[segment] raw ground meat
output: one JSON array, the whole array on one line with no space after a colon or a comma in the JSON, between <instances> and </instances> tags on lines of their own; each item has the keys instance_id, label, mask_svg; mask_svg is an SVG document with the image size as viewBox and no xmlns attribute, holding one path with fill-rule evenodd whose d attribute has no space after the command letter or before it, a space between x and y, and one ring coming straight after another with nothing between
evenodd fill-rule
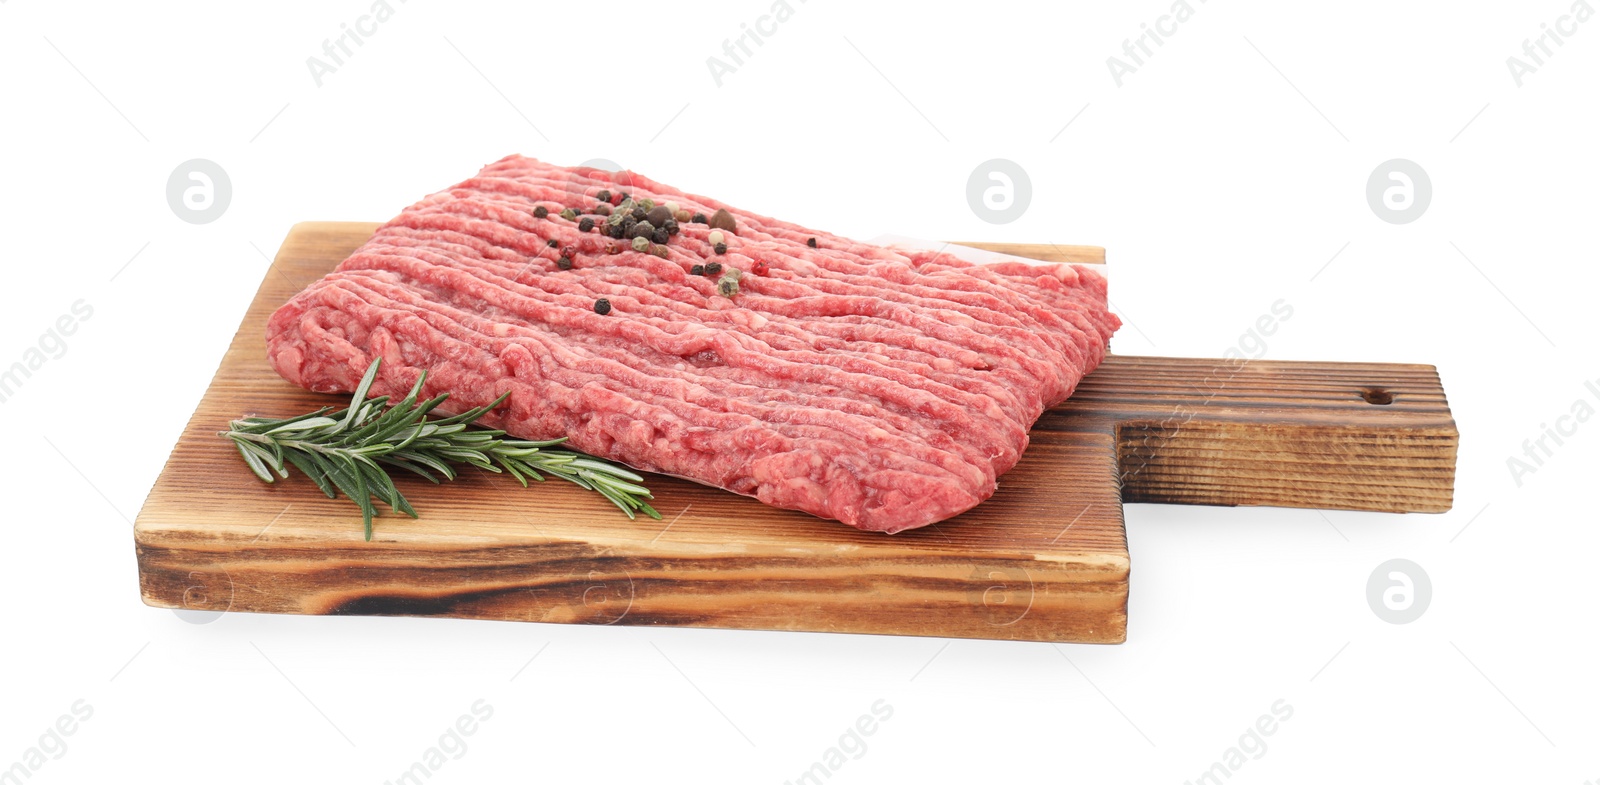
<instances>
[{"instance_id":1,"label":"raw ground meat","mask_svg":"<svg viewBox=\"0 0 1600 785\"><path fill-rule=\"evenodd\" d=\"M972 264L944 253L901 251L814 231L662 185L636 173L560 167L512 155L404 210L331 273L289 300L269 320L267 342L273 367L289 382L322 392L351 391L375 356L384 360L372 393L402 396L426 370L426 396L448 391L453 412L482 405L509 391L509 401L480 422L529 440L569 436L571 447L646 471L675 475L869 530L896 532L949 518L988 498L1028 444L1028 430L1045 409L1062 401L1101 360L1119 320L1107 310L1105 278L1093 270L1066 265ZM737 222L722 256L714 252L707 223L681 222L660 255L608 237L596 195L607 189L614 206L626 194L710 216L725 208ZM714 262L743 271L737 295L721 296L716 276L691 275L691 267ZM596 313L599 298L610 301L609 313ZM580 232L583 216L597 225Z\"/></svg>"}]
</instances>

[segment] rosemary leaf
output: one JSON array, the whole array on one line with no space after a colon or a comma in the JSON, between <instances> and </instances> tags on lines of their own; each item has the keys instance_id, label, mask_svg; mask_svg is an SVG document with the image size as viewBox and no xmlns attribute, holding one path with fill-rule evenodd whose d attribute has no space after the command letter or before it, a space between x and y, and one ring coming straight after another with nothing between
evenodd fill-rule
<instances>
[{"instance_id":1,"label":"rosemary leaf","mask_svg":"<svg viewBox=\"0 0 1600 785\"><path fill-rule=\"evenodd\" d=\"M623 467L575 451L548 449L566 442L565 438L537 441L506 439L502 430L468 428L507 399L509 392L487 405L432 421L428 415L449 398L448 393L419 401L427 374L421 374L406 396L391 406L388 396L368 397L382 361L374 359L358 385L347 408L335 411L330 406L290 418L242 417L218 435L231 439L250 471L267 484L288 476L290 464L313 481L328 498L348 497L361 510L366 539L371 540L378 501L394 512L417 518L417 511L400 491L385 466L406 470L436 483L460 476L452 463L472 465L491 472L508 474L526 488L530 479L541 483L547 475L565 479L610 501L632 519L639 510L659 521L661 515L645 500L653 497L641 476Z\"/></svg>"}]
</instances>

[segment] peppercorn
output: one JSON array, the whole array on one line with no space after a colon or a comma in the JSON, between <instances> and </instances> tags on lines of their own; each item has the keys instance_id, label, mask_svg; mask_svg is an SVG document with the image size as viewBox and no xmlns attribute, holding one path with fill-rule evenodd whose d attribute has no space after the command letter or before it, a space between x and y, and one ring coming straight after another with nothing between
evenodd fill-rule
<instances>
[{"instance_id":1,"label":"peppercorn","mask_svg":"<svg viewBox=\"0 0 1600 785\"><path fill-rule=\"evenodd\" d=\"M651 246L650 251L653 254L663 259L669 258L669 252L667 246L663 244L656 244Z\"/></svg>"},{"instance_id":2,"label":"peppercorn","mask_svg":"<svg viewBox=\"0 0 1600 785\"><path fill-rule=\"evenodd\" d=\"M594 212L603 216L611 216L613 212L612 208L609 204L601 203L594 208Z\"/></svg>"},{"instance_id":3,"label":"peppercorn","mask_svg":"<svg viewBox=\"0 0 1600 785\"><path fill-rule=\"evenodd\" d=\"M723 267L721 263L715 262L710 262L705 265L704 270L705 274L709 276L716 276L722 274Z\"/></svg>"},{"instance_id":4,"label":"peppercorn","mask_svg":"<svg viewBox=\"0 0 1600 785\"><path fill-rule=\"evenodd\" d=\"M554 239L549 239L547 242L548 246L552 248L557 248L560 244L558 240Z\"/></svg>"},{"instance_id":5,"label":"peppercorn","mask_svg":"<svg viewBox=\"0 0 1600 785\"><path fill-rule=\"evenodd\" d=\"M607 243L606 248L606 252L613 255L621 252L621 246L616 243Z\"/></svg>"},{"instance_id":6,"label":"peppercorn","mask_svg":"<svg viewBox=\"0 0 1600 785\"><path fill-rule=\"evenodd\" d=\"M690 212L684 209L675 210L673 216L678 223L686 223L690 222Z\"/></svg>"},{"instance_id":7,"label":"peppercorn","mask_svg":"<svg viewBox=\"0 0 1600 785\"><path fill-rule=\"evenodd\" d=\"M667 231L669 235L674 235L678 234L680 230L678 220L669 217L662 226Z\"/></svg>"},{"instance_id":8,"label":"peppercorn","mask_svg":"<svg viewBox=\"0 0 1600 785\"><path fill-rule=\"evenodd\" d=\"M621 224L610 224L606 230L609 237L613 239L623 239L625 231Z\"/></svg>"},{"instance_id":9,"label":"peppercorn","mask_svg":"<svg viewBox=\"0 0 1600 785\"><path fill-rule=\"evenodd\" d=\"M665 244L668 240L670 236L666 229L663 227L659 227L654 230L651 235L652 241L659 244Z\"/></svg>"},{"instance_id":10,"label":"peppercorn","mask_svg":"<svg viewBox=\"0 0 1600 785\"><path fill-rule=\"evenodd\" d=\"M631 195L627 192L623 192L621 195L621 201L626 202L631 200Z\"/></svg>"},{"instance_id":11,"label":"peppercorn","mask_svg":"<svg viewBox=\"0 0 1600 785\"><path fill-rule=\"evenodd\" d=\"M647 250L650 246L650 241L648 238L641 236L635 236L632 241L632 248L634 251L643 252Z\"/></svg>"},{"instance_id":12,"label":"peppercorn","mask_svg":"<svg viewBox=\"0 0 1600 785\"><path fill-rule=\"evenodd\" d=\"M719 294L730 299L739 293L739 284L737 279L729 277L724 277L719 280L717 285Z\"/></svg>"},{"instance_id":13,"label":"peppercorn","mask_svg":"<svg viewBox=\"0 0 1600 785\"><path fill-rule=\"evenodd\" d=\"M648 212L641 207L636 206L632 210L630 214L636 221L643 222L648 220Z\"/></svg>"},{"instance_id":14,"label":"peppercorn","mask_svg":"<svg viewBox=\"0 0 1600 785\"><path fill-rule=\"evenodd\" d=\"M647 220L636 224L632 226L628 233L628 237L643 237L648 238L652 236L655 229Z\"/></svg>"},{"instance_id":15,"label":"peppercorn","mask_svg":"<svg viewBox=\"0 0 1600 785\"><path fill-rule=\"evenodd\" d=\"M707 241L713 245L722 244L726 241L722 231L714 230L707 234Z\"/></svg>"},{"instance_id":16,"label":"peppercorn","mask_svg":"<svg viewBox=\"0 0 1600 785\"><path fill-rule=\"evenodd\" d=\"M727 249L726 243L719 243L713 246L714 252L718 255L722 255L726 253Z\"/></svg>"},{"instance_id":17,"label":"peppercorn","mask_svg":"<svg viewBox=\"0 0 1600 785\"><path fill-rule=\"evenodd\" d=\"M702 213L697 212L693 214L692 221L693 223L702 224L707 224L707 217Z\"/></svg>"},{"instance_id":18,"label":"peppercorn","mask_svg":"<svg viewBox=\"0 0 1600 785\"><path fill-rule=\"evenodd\" d=\"M566 256L561 256L557 262L557 267L562 270L568 270L572 268L573 264L572 259Z\"/></svg>"},{"instance_id":19,"label":"peppercorn","mask_svg":"<svg viewBox=\"0 0 1600 785\"><path fill-rule=\"evenodd\" d=\"M752 266L752 272L757 275L767 275L769 271L769 265L767 261L763 259L754 262Z\"/></svg>"},{"instance_id":20,"label":"peppercorn","mask_svg":"<svg viewBox=\"0 0 1600 785\"><path fill-rule=\"evenodd\" d=\"M656 203L651 198L644 198L639 201L639 205L645 210L648 211L654 208Z\"/></svg>"},{"instance_id":21,"label":"peppercorn","mask_svg":"<svg viewBox=\"0 0 1600 785\"><path fill-rule=\"evenodd\" d=\"M585 233L590 232L594 227L594 221L592 217L586 216L579 221L579 231Z\"/></svg>"},{"instance_id":22,"label":"peppercorn","mask_svg":"<svg viewBox=\"0 0 1600 785\"><path fill-rule=\"evenodd\" d=\"M709 220L709 224L712 228L725 230L731 232L736 232L736 223L732 215L725 209L719 208Z\"/></svg>"},{"instance_id":23,"label":"peppercorn","mask_svg":"<svg viewBox=\"0 0 1600 785\"><path fill-rule=\"evenodd\" d=\"M596 200L603 202L609 202L611 198L611 194L609 190L603 189L595 195Z\"/></svg>"},{"instance_id":24,"label":"peppercorn","mask_svg":"<svg viewBox=\"0 0 1600 785\"><path fill-rule=\"evenodd\" d=\"M691 267L690 274L696 276L703 276L705 273L705 265L701 264L696 264Z\"/></svg>"},{"instance_id":25,"label":"peppercorn","mask_svg":"<svg viewBox=\"0 0 1600 785\"><path fill-rule=\"evenodd\" d=\"M611 310L611 304L607 298L598 298L593 306L595 313L602 315L608 314Z\"/></svg>"},{"instance_id":26,"label":"peppercorn","mask_svg":"<svg viewBox=\"0 0 1600 785\"><path fill-rule=\"evenodd\" d=\"M671 211L664 206L657 206L650 209L647 214L647 218L654 226L661 226L672 217Z\"/></svg>"},{"instance_id":27,"label":"peppercorn","mask_svg":"<svg viewBox=\"0 0 1600 785\"><path fill-rule=\"evenodd\" d=\"M548 214L548 210L544 205L535 206L534 213L535 217L541 219L546 218Z\"/></svg>"},{"instance_id":28,"label":"peppercorn","mask_svg":"<svg viewBox=\"0 0 1600 785\"><path fill-rule=\"evenodd\" d=\"M560 216L564 219L571 221L577 221L577 214L575 210L571 208L566 208L561 211Z\"/></svg>"},{"instance_id":29,"label":"peppercorn","mask_svg":"<svg viewBox=\"0 0 1600 785\"><path fill-rule=\"evenodd\" d=\"M621 223L625 231L631 231L638 221L630 215L624 217Z\"/></svg>"},{"instance_id":30,"label":"peppercorn","mask_svg":"<svg viewBox=\"0 0 1600 785\"><path fill-rule=\"evenodd\" d=\"M818 248L818 242L815 237L812 237L807 239L807 245L812 248Z\"/></svg>"},{"instance_id":31,"label":"peppercorn","mask_svg":"<svg viewBox=\"0 0 1600 785\"><path fill-rule=\"evenodd\" d=\"M561 256L572 257L577 256L577 248L573 245L569 244L561 248Z\"/></svg>"}]
</instances>

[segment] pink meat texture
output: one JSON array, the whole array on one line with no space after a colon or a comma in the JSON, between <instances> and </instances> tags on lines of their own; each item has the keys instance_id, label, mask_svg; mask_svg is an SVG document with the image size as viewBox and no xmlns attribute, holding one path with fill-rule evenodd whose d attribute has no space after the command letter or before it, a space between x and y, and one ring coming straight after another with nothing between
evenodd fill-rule
<instances>
[{"instance_id":1,"label":"pink meat texture","mask_svg":"<svg viewBox=\"0 0 1600 785\"><path fill-rule=\"evenodd\" d=\"M1107 310L1107 283L1099 272L1071 265L973 264L947 254L880 247L797 226L672 188L636 173L560 167L514 154L404 210L330 273L273 313L266 338L272 365L287 381L318 392L352 391L374 358L384 359L372 393L401 397L426 370L425 395L449 392L448 410L460 411L511 396L480 422L529 440L568 437L570 447L639 469L678 476L867 530L894 533L947 519L988 499L1028 444L1028 430L1045 409L1064 400L1102 359L1120 320ZM706 224L685 221L665 245L665 258L607 236L596 195L604 190L704 214L726 209L736 221L724 255L715 254ZM715 261L744 272L733 297L719 295L717 277L691 274L691 266ZM597 224L589 233L578 228L584 215ZM579 221L560 217L566 207L578 211ZM595 309L600 297L612 305L608 314Z\"/></svg>"}]
</instances>

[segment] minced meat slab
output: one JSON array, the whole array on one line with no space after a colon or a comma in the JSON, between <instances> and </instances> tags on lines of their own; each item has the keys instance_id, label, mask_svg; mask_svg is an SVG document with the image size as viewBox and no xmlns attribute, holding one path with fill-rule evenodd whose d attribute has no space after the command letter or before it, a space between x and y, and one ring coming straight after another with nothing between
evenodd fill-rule
<instances>
[{"instance_id":1,"label":"minced meat slab","mask_svg":"<svg viewBox=\"0 0 1600 785\"><path fill-rule=\"evenodd\" d=\"M404 210L332 272L294 297L270 318L267 339L272 365L289 382L320 392L351 391L376 356L384 359L372 393L401 397L426 370L425 396L448 392L452 412L484 404L509 391L509 401L480 421L526 439L569 437L571 447L642 470L678 476L864 529L894 533L952 517L989 497L1028 444L1028 430L1045 409L1064 400L1103 357L1120 320L1107 310L1106 281L1097 271L1069 265L973 264L943 253L907 251L866 244L765 217L658 183L636 173L561 167L514 155ZM637 252L630 236L612 240L597 196L604 190L614 209L625 195L712 218L725 209L735 222L719 255L708 238L716 228L694 218ZM728 267L743 271L731 298L718 290ZM723 275L692 274L695 265L722 264Z\"/></svg>"}]
</instances>

